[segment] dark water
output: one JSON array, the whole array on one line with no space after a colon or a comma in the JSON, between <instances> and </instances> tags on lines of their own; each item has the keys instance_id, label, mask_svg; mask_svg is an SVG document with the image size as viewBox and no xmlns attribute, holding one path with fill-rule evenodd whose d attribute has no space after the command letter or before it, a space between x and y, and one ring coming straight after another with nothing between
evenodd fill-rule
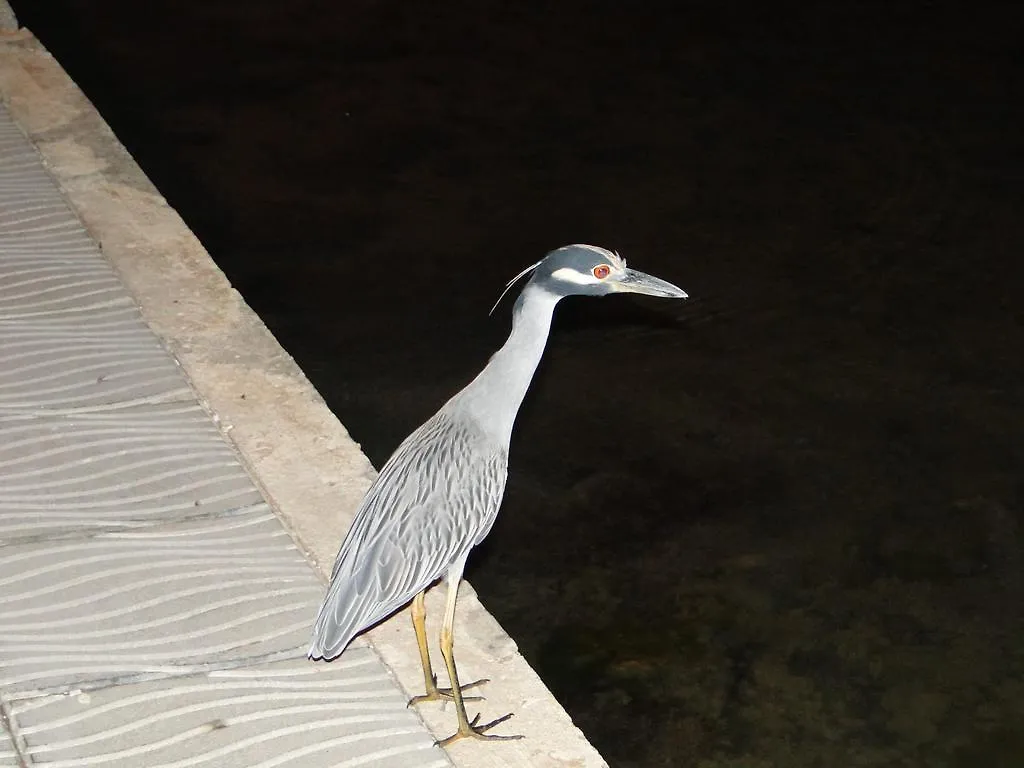
<instances>
[{"instance_id":1,"label":"dark water","mask_svg":"<svg viewBox=\"0 0 1024 768\"><path fill-rule=\"evenodd\" d=\"M378 464L405 435L476 372L507 332L508 305L490 320L485 313L506 279L552 247L579 240L617 248L636 266L680 284L695 298L686 304L623 299L567 301L559 310L549 352L518 424L504 514L468 574L477 589L578 723L614 765L749 768L824 766L1024 767L1024 443L1024 191L1024 32L1012 4L957 7L928 3L677 4L456 2L443 4L31 0L14 6L94 100L125 143Z\"/></svg>"}]
</instances>

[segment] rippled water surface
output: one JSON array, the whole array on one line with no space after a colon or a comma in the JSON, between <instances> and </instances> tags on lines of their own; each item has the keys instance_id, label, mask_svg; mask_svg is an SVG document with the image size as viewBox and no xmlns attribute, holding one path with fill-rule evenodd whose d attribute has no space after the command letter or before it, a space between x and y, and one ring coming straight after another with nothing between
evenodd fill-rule
<instances>
[{"instance_id":1,"label":"rippled water surface","mask_svg":"<svg viewBox=\"0 0 1024 768\"><path fill-rule=\"evenodd\" d=\"M554 246L583 240L619 249L636 266L684 286L692 301L570 299L559 308L548 354L517 427L506 505L491 538L473 562L469 578L573 717L613 765L733 768L868 766L1024 766L1024 560L1024 385L1024 118L1024 32L1010 5L944 11L942 4L810 3L780 5L701 3L453 3L32 0L15 7L89 94L132 152L379 465L403 436L473 375L507 333L509 305L485 315L507 278Z\"/></svg>"}]
</instances>

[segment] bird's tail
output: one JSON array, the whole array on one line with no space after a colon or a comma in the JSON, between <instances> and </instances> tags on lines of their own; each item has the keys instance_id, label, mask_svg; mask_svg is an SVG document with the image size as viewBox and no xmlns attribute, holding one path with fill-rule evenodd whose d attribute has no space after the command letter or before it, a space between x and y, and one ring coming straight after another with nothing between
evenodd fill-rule
<instances>
[{"instance_id":1,"label":"bird's tail","mask_svg":"<svg viewBox=\"0 0 1024 768\"><path fill-rule=\"evenodd\" d=\"M380 601L373 590L359 589L356 580L337 572L330 585L314 624L308 656L314 660L333 660L345 650L355 636L376 624L402 606L409 599L402 596L388 601Z\"/></svg>"},{"instance_id":2,"label":"bird's tail","mask_svg":"<svg viewBox=\"0 0 1024 768\"><path fill-rule=\"evenodd\" d=\"M331 600L327 598L321 607L313 628L311 643L307 654L309 659L331 661L342 653L361 628L352 626L350 622L343 622L344 616L339 616L336 611L332 609Z\"/></svg>"}]
</instances>

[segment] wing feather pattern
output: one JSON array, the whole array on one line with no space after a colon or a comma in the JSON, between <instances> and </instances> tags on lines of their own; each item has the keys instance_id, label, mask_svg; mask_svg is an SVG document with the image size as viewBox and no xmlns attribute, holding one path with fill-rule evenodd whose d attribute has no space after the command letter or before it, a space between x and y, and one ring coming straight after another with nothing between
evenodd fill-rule
<instances>
[{"instance_id":1,"label":"wing feather pattern","mask_svg":"<svg viewBox=\"0 0 1024 768\"><path fill-rule=\"evenodd\" d=\"M494 522L504 491L507 473L507 450L468 420L454 420L443 408L404 441L384 466L367 493L340 548L332 573L331 583L314 626L309 657L332 659L341 653L355 635L390 615L447 572L450 566L484 538Z\"/></svg>"}]
</instances>

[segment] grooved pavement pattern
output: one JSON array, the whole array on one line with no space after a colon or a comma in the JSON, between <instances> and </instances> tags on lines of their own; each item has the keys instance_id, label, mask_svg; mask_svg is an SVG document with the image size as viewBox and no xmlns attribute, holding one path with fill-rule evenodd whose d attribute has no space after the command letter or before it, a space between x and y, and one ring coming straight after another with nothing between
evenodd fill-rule
<instances>
[{"instance_id":1,"label":"grooved pavement pattern","mask_svg":"<svg viewBox=\"0 0 1024 768\"><path fill-rule=\"evenodd\" d=\"M145 326L128 294L60 194L34 149L0 105L0 711L0 768L11 766L247 766L445 766L449 764L371 649L357 646L332 665L309 663L303 655L322 586L191 391L172 357Z\"/></svg>"}]
</instances>

